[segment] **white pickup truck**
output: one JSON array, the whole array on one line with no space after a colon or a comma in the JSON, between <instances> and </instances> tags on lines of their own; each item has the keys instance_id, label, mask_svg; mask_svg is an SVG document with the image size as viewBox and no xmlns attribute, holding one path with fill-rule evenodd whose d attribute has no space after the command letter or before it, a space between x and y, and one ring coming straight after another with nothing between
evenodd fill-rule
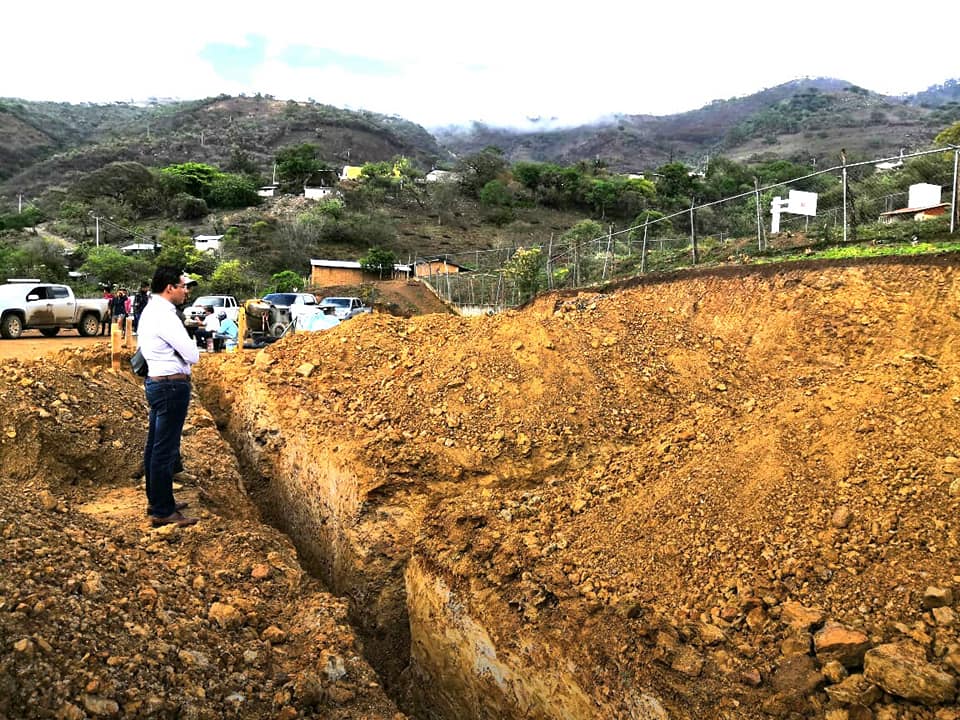
<instances>
[{"instance_id":1,"label":"white pickup truck","mask_svg":"<svg viewBox=\"0 0 960 720\"><path fill-rule=\"evenodd\" d=\"M205 314L205 307L210 306L214 308L214 313L225 312L227 316L235 322L238 322L240 307L235 297L224 295L215 295L211 296L202 296L195 299L191 305L184 309L184 324L190 333L203 325Z\"/></svg>"},{"instance_id":2,"label":"white pickup truck","mask_svg":"<svg viewBox=\"0 0 960 720\"><path fill-rule=\"evenodd\" d=\"M44 336L53 337L63 328L74 328L83 336L94 336L99 332L101 321L108 313L107 299L77 299L69 286L65 285L30 281L0 284L0 336L6 339L17 339L25 329L38 329Z\"/></svg>"}]
</instances>

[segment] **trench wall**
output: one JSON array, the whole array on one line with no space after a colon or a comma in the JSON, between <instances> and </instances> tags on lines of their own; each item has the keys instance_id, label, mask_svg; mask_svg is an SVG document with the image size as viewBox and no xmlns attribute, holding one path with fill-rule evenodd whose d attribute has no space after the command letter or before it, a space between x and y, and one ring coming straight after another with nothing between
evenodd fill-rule
<instances>
[{"instance_id":1,"label":"trench wall","mask_svg":"<svg viewBox=\"0 0 960 720\"><path fill-rule=\"evenodd\" d=\"M576 679L581 669L562 658L540 638L526 638L522 655L499 650L486 627L469 613L467 598L458 596L441 577L411 555L427 497L378 498L375 506L366 504L367 479L337 446L281 430L291 425L275 415L263 392L249 388L236 394L209 382L200 385L205 404L229 436L248 475L247 487L268 520L289 535L308 570L325 581L333 592L350 599L351 617L365 652L391 696L422 720L487 720L520 717L532 720L567 720L611 717L601 702L588 696ZM668 717L656 697L638 694L633 703L635 720L659 720Z\"/></svg>"}]
</instances>

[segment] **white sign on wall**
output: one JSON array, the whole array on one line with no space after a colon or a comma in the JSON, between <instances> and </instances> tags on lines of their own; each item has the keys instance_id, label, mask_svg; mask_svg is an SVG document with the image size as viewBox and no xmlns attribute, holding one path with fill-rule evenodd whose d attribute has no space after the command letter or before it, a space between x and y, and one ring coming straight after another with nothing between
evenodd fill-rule
<instances>
[{"instance_id":1,"label":"white sign on wall","mask_svg":"<svg viewBox=\"0 0 960 720\"><path fill-rule=\"evenodd\" d=\"M786 211L795 214L810 216L816 216L818 194L814 192L810 192L789 190L788 203Z\"/></svg>"},{"instance_id":2,"label":"white sign on wall","mask_svg":"<svg viewBox=\"0 0 960 720\"><path fill-rule=\"evenodd\" d=\"M778 233L780 226L780 216L783 212L794 214L816 216L817 193L791 190L786 201L779 196L773 197L771 205L771 233Z\"/></svg>"}]
</instances>

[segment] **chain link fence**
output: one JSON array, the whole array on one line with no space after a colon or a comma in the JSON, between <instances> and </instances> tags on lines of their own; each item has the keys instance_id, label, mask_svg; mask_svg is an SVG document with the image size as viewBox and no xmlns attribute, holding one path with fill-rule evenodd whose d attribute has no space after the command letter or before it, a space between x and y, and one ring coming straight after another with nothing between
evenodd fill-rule
<instances>
[{"instance_id":1,"label":"chain link fence","mask_svg":"<svg viewBox=\"0 0 960 720\"><path fill-rule=\"evenodd\" d=\"M958 181L957 174L960 148L948 147L855 163L845 163L772 185L755 186L753 190L708 203L692 203L689 208L624 228L609 226L606 234L583 240L566 234L526 246L523 250L540 252L541 261L533 283L513 266L517 246L444 255L443 259L461 272L447 272L437 262L430 265L432 272L422 278L446 301L465 314L494 312L523 304L536 290L583 287L637 274L700 264L706 259L733 262L776 250L809 248L853 242L915 242L956 230ZM771 232L778 197L785 202L791 190L817 193L816 214L807 216L780 211L778 233ZM905 183L941 186L939 202L907 212L908 191L901 188Z\"/></svg>"}]
</instances>

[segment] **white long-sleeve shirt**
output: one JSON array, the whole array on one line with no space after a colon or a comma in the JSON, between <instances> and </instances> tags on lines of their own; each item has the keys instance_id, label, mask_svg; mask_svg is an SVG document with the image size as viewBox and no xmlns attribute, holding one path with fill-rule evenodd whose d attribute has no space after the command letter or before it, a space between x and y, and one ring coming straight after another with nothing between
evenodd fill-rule
<instances>
[{"instance_id":1,"label":"white long-sleeve shirt","mask_svg":"<svg viewBox=\"0 0 960 720\"><path fill-rule=\"evenodd\" d=\"M138 328L138 344L148 364L149 376L162 376L181 373L190 374L192 365L199 360L199 349L188 333L176 312L175 306L168 300L160 295L154 295L144 309Z\"/></svg>"}]
</instances>

